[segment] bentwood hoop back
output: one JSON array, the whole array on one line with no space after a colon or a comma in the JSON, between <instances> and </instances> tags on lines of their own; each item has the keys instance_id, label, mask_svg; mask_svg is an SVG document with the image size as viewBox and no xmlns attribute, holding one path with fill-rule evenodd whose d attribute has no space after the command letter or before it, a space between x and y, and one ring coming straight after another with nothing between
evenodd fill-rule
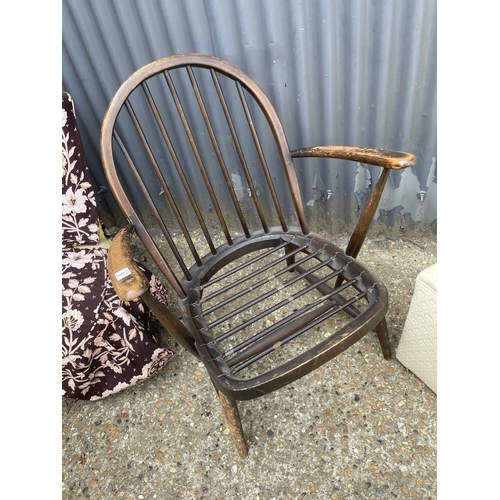
<instances>
[{"instance_id":1,"label":"bentwood hoop back","mask_svg":"<svg viewBox=\"0 0 500 500\"><path fill-rule=\"evenodd\" d=\"M371 223L390 170L409 167L417 163L414 155L395 151L342 146L318 146L291 151L280 120L265 93L248 75L229 63L208 55L188 54L164 58L142 67L123 83L111 101L101 129L101 152L105 172L113 193L130 224L115 237L109 257L110 272L119 296L141 296L178 342L203 362L221 400L239 454L246 457L247 449L236 401L258 397L291 383L342 352L374 329L377 334L386 360L391 354L385 316L388 306L387 290L381 281L356 259ZM335 158L381 166L381 174L345 250L310 231L294 161L297 156ZM182 321L147 292L138 267L134 266L129 244L134 230L177 295Z\"/></svg>"}]
</instances>

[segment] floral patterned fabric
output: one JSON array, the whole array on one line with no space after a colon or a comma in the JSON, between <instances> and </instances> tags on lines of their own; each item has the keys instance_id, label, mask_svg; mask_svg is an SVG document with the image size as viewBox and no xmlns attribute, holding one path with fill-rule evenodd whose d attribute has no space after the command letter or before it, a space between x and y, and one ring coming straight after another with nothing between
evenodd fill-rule
<instances>
[{"instance_id":1,"label":"floral patterned fabric","mask_svg":"<svg viewBox=\"0 0 500 500\"><path fill-rule=\"evenodd\" d=\"M159 347L149 330L150 312L141 300L125 302L118 298L109 278L106 263L108 250L95 245L91 248L80 248L79 245L97 243L99 239L97 210L80 137L78 133L72 100L69 94L63 92L62 109L62 232L62 388L64 398L96 400L130 387L156 374L176 354L172 350ZM153 274L138 263L150 281L150 291L159 300L168 306L168 292Z\"/></svg>"},{"instance_id":2,"label":"floral patterned fabric","mask_svg":"<svg viewBox=\"0 0 500 500\"><path fill-rule=\"evenodd\" d=\"M71 96L67 93L62 93L62 231L63 245L68 246L87 244L96 244L99 240L98 214L92 186L84 155L82 141L77 127L75 110Z\"/></svg>"}]
</instances>

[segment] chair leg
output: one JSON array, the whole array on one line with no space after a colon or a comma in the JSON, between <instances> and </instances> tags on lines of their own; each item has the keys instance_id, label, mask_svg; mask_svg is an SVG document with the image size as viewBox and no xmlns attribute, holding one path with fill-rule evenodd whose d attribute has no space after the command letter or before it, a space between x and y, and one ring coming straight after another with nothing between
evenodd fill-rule
<instances>
[{"instance_id":1,"label":"chair leg","mask_svg":"<svg viewBox=\"0 0 500 500\"><path fill-rule=\"evenodd\" d=\"M286 265L289 266L293 265L295 262L295 255L291 255L293 256L288 256L286 259ZM287 245L285 248L285 253L288 253L293 251L296 247L292 245ZM293 272L295 270L291 269L290 268L289 272Z\"/></svg>"},{"instance_id":2,"label":"chair leg","mask_svg":"<svg viewBox=\"0 0 500 500\"><path fill-rule=\"evenodd\" d=\"M248 449L243 431L239 412L236 401L229 398L216 388L220 400L236 447L239 455L242 458L246 458L248 454Z\"/></svg>"},{"instance_id":3,"label":"chair leg","mask_svg":"<svg viewBox=\"0 0 500 500\"><path fill-rule=\"evenodd\" d=\"M382 349L383 355L386 360L390 360L392 355L391 354L390 342L387 325L385 317L380 323L379 323L375 329Z\"/></svg>"}]
</instances>

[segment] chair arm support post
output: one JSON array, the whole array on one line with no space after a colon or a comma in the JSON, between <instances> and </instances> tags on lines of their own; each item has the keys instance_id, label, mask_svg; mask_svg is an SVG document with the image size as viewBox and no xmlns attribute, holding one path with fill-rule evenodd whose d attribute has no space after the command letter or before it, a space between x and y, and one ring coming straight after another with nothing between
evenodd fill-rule
<instances>
[{"instance_id":1,"label":"chair arm support post","mask_svg":"<svg viewBox=\"0 0 500 500\"><path fill-rule=\"evenodd\" d=\"M186 326L182 323L170 309L159 301L148 291L143 294L141 298L146 304L166 330L179 344L196 357L199 358L199 355L194 346L194 340Z\"/></svg>"},{"instance_id":2,"label":"chair arm support post","mask_svg":"<svg viewBox=\"0 0 500 500\"><path fill-rule=\"evenodd\" d=\"M345 251L347 255L356 258L364 242L377 208L387 180L390 172L390 168L384 168L371 195L368 200L357 222Z\"/></svg>"},{"instance_id":3,"label":"chair arm support post","mask_svg":"<svg viewBox=\"0 0 500 500\"><path fill-rule=\"evenodd\" d=\"M389 175L391 169L399 170L414 166L418 161L416 156L412 154L393 150L345 146L316 146L314 147L302 148L291 151L292 158L316 157L346 160L374 165L384 168L375 187L359 219L346 248L346 254L356 258L363 244L379 203L383 190Z\"/></svg>"},{"instance_id":4,"label":"chair arm support post","mask_svg":"<svg viewBox=\"0 0 500 500\"><path fill-rule=\"evenodd\" d=\"M121 229L113 239L108 253L107 264L110 279L116 292L120 299L127 301L134 300L142 296L145 292L149 290L149 281L141 270L134 261L130 246L131 237L134 230L132 224L125 228Z\"/></svg>"}]
</instances>

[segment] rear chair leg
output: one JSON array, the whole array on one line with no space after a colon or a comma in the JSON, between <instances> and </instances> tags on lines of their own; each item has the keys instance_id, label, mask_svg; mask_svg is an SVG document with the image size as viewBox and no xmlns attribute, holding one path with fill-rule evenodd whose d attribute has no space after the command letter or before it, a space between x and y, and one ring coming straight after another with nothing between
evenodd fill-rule
<instances>
[{"instance_id":1,"label":"rear chair leg","mask_svg":"<svg viewBox=\"0 0 500 500\"><path fill-rule=\"evenodd\" d=\"M243 431L239 412L236 401L230 399L224 394L216 388L216 390L219 396L231 433L239 455L242 458L246 458L248 454L248 449Z\"/></svg>"},{"instance_id":2,"label":"rear chair leg","mask_svg":"<svg viewBox=\"0 0 500 500\"><path fill-rule=\"evenodd\" d=\"M386 360L391 360L391 352L390 343L386 321L385 316L384 319L377 325L375 329L382 349L383 355Z\"/></svg>"},{"instance_id":3,"label":"rear chair leg","mask_svg":"<svg viewBox=\"0 0 500 500\"><path fill-rule=\"evenodd\" d=\"M295 262L295 255L291 255L293 256L288 256L286 259L286 263L287 267L290 266L292 266ZM293 245L286 245L285 248L285 254L286 254L293 251L296 247ZM293 268L292 267L289 271L289 272L293 272Z\"/></svg>"}]
</instances>

